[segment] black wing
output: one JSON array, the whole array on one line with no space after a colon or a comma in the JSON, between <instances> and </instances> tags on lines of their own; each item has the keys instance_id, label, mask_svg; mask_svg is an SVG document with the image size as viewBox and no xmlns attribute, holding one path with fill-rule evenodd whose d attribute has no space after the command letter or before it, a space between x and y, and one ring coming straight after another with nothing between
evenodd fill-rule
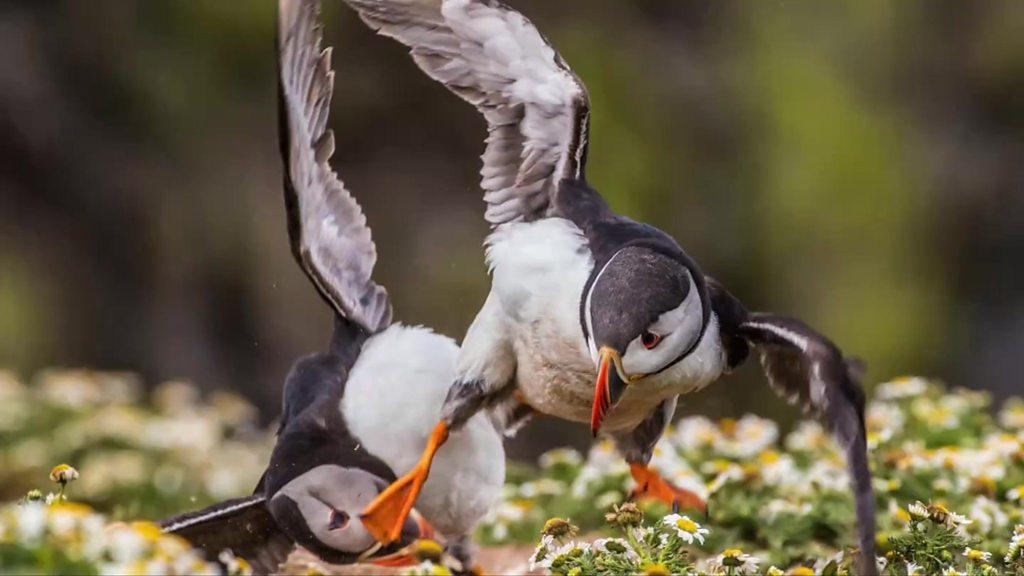
<instances>
[{"instance_id":1,"label":"black wing","mask_svg":"<svg viewBox=\"0 0 1024 576\"><path fill-rule=\"evenodd\" d=\"M188 513L165 520L160 524L164 532L181 536L198 548L211 560L216 560L219 554L226 549L247 560L258 574L269 574L276 573L280 564L284 562L294 547L293 543L278 526L265 506L265 496L255 495L247 498L229 500L198 511Z\"/></svg>"},{"instance_id":2,"label":"black wing","mask_svg":"<svg viewBox=\"0 0 1024 576\"><path fill-rule=\"evenodd\" d=\"M510 221L535 219L550 214L554 195L562 179L582 179L588 145L589 99L586 89L531 22L521 14L495 0L346 0L371 28L408 46L415 63L429 76L477 108L489 125L481 173L488 221L495 226Z\"/></svg>"},{"instance_id":3,"label":"black wing","mask_svg":"<svg viewBox=\"0 0 1024 576\"><path fill-rule=\"evenodd\" d=\"M867 453L864 419L865 396L859 381L859 371L863 369L858 361L848 361L832 342L802 322L789 318L765 314L750 314L739 326L739 332L757 352L773 389L792 404L797 404L824 422L832 431L845 453L854 491L862 557L861 573L875 574L875 502Z\"/></svg>"},{"instance_id":4,"label":"black wing","mask_svg":"<svg viewBox=\"0 0 1024 576\"><path fill-rule=\"evenodd\" d=\"M318 21L320 6L318 0L279 0L278 59L281 151L285 168L285 195L293 254L320 293L340 316L356 323L372 334L390 325L392 309L386 290L372 281L371 275L376 261L376 249L361 208L329 165L334 149L334 133L327 128L334 79L329 50L321 50L322 34Z\"/></svg>"}]
</instances>

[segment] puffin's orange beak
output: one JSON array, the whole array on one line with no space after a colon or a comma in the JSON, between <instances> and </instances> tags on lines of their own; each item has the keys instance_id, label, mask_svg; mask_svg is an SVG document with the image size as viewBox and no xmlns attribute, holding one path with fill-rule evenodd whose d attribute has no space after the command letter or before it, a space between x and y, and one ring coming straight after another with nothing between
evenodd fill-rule
<instances>
[{"instance_id":1,"label":"puffin's orange beak","mask_svg":"<svg viewBox=\"0 0 1024 576\"><path fill-rule=\"evenodd\" d=\"M384 556L373 557L371 553L367 555L367 563L383 567L400 568L414 566L420 563L417 553L417 544L425 540L436 541L436 530L424 517L415 510L413 510L406 522L409 530L403 531L403 535L412 539L411 543L392 553ZM379 544L370 550L379 549Z\"/></svg>"},{"instance_id":2,"label":"puffin's orange beak","mask_svg":"<svg viewBox=\"0 0 1024 576\"><path fill-rule=\"evenodd\" d=\"M617 404L628 384L627 380L622 377L621 359L619 353L610 347L602 347L599 353L598 374L595 386L595 395L592 409L591 428L593 435L596 436L609 410Z\"/></svg>"}]
</instances>

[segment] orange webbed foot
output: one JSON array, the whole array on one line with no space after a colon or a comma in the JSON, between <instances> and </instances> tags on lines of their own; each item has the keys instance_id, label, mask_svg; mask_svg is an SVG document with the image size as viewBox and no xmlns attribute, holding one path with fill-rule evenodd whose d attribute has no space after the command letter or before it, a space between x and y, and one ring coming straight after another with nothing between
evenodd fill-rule
<instances>
[{"instance_id":1,"label":"orange webbed foot","mask_svg":"<svg viewBox=\"0 0 1024 576\"><path fill-rule=\"evenodd\" d=\"M657 472L644 465L634 463L630 465L631 474L637 485L633 497L654 499L664 502L672 507L673 511L680 509L689 509L698 511L703 515L707 516L707 503L703 498L691 491L676 487L662 478Z\"/></svg>"}]
</instances>

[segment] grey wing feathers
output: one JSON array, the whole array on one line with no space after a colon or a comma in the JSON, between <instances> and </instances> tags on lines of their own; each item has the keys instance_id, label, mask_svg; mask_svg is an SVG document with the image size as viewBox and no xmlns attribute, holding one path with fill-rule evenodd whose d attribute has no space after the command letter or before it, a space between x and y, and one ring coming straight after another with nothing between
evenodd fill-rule
<instances>
[{"instance_id":1,"label":"grey wing feathers","mask_svg":"<svg viewBox=\"0 0 1024 576\"><path fill-rule=\"evenodd\" d=\"M845 453L854 489L862 555L861 573L875 574L875 503L867 454L864 421L864 394L859 382L859 365L845 358L837 347L827 339L796 319L753 313L740 325L739 330L757 352L773 389L792 403L796 403L821 420L831 429Z\"/></svg>"},{"instance_id":2,"label":"grey wing feathers","mask_svg":"<svg viewBox=\"0 0 1024 576\"><path fill-rule=\"evenodd\" d=\"M494 226L511 221L536 219L552 213L552 198L563 178L583 179L589 128L589 99L585 88L538 31L523 15L493 0L346 0L370 27L410 47L413 59L425 73L479 109L489 126L481 173L488 221Z\"/></svg>"},{"instance_id":3,"label":"grey wing feathers","mask_svg":"<svg viewBox=\"0 0 1024 576\"><path fill-rule=\"evenodd\" d=\"M294 547L293 543L280 529L265 506L265 499L261 494L250 497L226 501L195 512L190 512L161 522L164 532L174 534L186 539L194 546L202 550L209 559L216 560L221 552L226 549L247 560L258 574L270 574L278 572L279 565L284 562Z\"/></svg>"},{"instance_id":4,"label":"grey wing feathers","mask_svg":"<svg viewBox=\"0 0 1024 576\"><path fill-rule=\"evenodd\" d=\"M320 7L318 0L279 0L278 50L281 151L285 166L285 196L293 255L321 294L339 315L373 333L387 327L391 321L391 306L386 290L373 282L371 276L376 260L376 249L361 208L329 165L334 149L333 132L327 128L334 79L329 50L321 50L322 34L318 20Z\"/></svg>"}]
</instances>

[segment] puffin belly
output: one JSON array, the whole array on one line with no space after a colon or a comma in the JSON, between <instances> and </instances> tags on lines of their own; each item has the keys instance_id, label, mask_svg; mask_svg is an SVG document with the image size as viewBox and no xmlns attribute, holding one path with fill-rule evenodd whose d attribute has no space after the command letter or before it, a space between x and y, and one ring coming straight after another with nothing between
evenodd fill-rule
<instances>
[{"instance_id":1,"label":"puffin belly","mask_svg":"<svg viewBox=\"0 0 1024 576\"><path fill-rule=\"evenodd\" d=\"M408 472L418 463L430 435L439 420L443 403L455 376L455 365L458 349L454 341L422 327L410 327L396 324L367 340L349 376L341 402L342 414L350 431L365 449L382 460L400 477ZM416 507L432 525L446 535L462 535L479 521L497 499L504 481L504 453L501 438L485 413L480 412L450 437L437 453L428 479Z\"/></svg>"},{"instance_id":2,"label":"puffin belly","mask_svg":"<svg viewBox=\"0 0 1024 576\"><path fill-rule=\"evenodd\" d=\"M486 413L480 412L471 418L464 427L452 435L448 441L437 453L429 477L417 502L417 508L441 533L452 536L468 533L498 501L505 478L505 462L502 438L495 429Z\"/></svg>"}]
</instances>

